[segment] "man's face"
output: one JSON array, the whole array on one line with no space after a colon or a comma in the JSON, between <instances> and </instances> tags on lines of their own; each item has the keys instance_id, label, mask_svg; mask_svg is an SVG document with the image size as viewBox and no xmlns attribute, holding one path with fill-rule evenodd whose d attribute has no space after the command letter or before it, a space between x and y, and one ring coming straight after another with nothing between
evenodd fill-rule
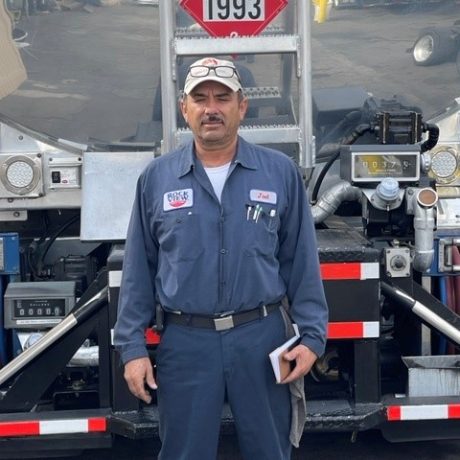
<instances>
[{"instance_id":1,"label":"man's face","mask_svg":"<svg viewBox=\"0 0 460 460\"><path fill-rule=\"evenodd\" d=\"M244 117L247 107L247 98L240 99L239 95L226 86L214 81L209 81L202 83L192 90L190 94L185 97L181 104L181 108L184 118L192 131L197 142L207 149L217 149L228 145L235 140L240 122Z\"/></svg>"}]
</instances>

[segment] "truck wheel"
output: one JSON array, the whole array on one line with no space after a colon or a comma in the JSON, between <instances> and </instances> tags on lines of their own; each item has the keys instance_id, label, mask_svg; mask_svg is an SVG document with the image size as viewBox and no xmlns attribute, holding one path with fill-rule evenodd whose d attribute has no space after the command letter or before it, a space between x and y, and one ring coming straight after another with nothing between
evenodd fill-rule
<instances>
[{"instance_id":1,"label":"truck wheel","mask_svg":"<svg viewBox=\"0 0 460 460\"><path fill-rule=\"evenodd\" d=\"M455 55L456 47L456 42L450 29L436 28L426 28L421 31L412 49L412 55L415 64L419 66L428 66L438 64L451 58Z\"/></svg>"}]
</instances>

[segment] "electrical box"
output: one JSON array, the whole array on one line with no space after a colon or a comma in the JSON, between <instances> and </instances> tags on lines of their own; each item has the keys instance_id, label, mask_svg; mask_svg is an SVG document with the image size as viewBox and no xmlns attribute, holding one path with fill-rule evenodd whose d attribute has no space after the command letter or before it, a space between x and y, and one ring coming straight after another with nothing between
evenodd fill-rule
<instances>
[{"instance_id":1,"label":"electrical box","mask_svg":"<svg viewBox=\"0 0 460 460\"><path fill-rule=\"evenodd\" d=\"M0 233L0 275L18 274L20 269L19 256L19 237L17 233Z\"/></svg>"},{"instance_id":2,"label":"electrical box","mask_svg":"<svg viewBox=\"0 0 460 460\"><path fill-rule=\"evenodd\" d=\"M64 317L69 313L75 304L76 299L75 295L76 285L75 281L55 281L53 282L12 282L8 284L4 298L4 326L8 329L33 329L38 330L50 328L61 322Z\"/></svg>"}]
</instances>

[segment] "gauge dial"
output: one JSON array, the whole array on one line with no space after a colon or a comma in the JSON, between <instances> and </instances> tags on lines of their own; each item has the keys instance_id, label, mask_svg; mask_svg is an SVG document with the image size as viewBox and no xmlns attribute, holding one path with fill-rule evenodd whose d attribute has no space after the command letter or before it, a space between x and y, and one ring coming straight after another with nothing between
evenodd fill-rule
<instances>
[{"instance_id":1,"label":"gauge dial","mask_svg":"<svg viewBox=\"0 0 460 460\"><path fill-rule=\"evenodd\" d=\"M419 178L420 160L420 156L418 152L399 152L395 153L371 152L352 152L352 177L353 181L358 182L380 181L385 178L390 177L394 178L400 181L417 181Z\"/></svg>"}]
</instances>

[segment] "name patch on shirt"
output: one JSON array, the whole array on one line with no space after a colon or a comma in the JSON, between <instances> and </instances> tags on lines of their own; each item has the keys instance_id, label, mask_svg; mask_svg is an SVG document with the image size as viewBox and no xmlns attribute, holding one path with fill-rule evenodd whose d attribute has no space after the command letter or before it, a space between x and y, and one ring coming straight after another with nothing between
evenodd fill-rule
<instances>
[{"instance_id":1,"label":"name patch on shirt","mask_svg":"<svg viewBox=\"0 0 460 460\"><path fill-rule=\"evenodd\" d=\"M277 196L276 192L270 191L266 191L254 189L250 190L250 200L258 202L266 203L275 205L277 202Z\"/></svg>"},{"instance_id":2,"label":"name patch on shirt","mask_svg":"<svg viewBox=\"0 0 460 460\"><path fill-rule=\"evenodd\" d=\"M189 188L189 189L178 190L174 191L166 192L163 199L163 210L168 211L176 209L192 207L193 205L193 189Z\"/></svg>"}]
</instances>

